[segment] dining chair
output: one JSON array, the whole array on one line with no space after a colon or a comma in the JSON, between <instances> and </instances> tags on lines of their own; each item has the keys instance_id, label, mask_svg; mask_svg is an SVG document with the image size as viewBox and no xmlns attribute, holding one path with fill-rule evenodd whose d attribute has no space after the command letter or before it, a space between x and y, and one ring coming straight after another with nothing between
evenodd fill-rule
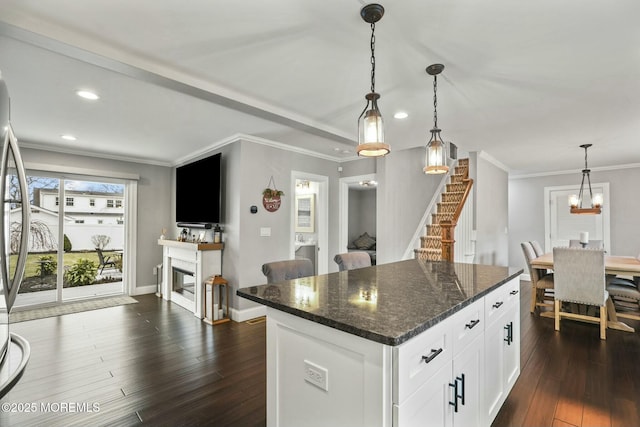
<instances>
[{"instance_id":1,"label":"dining chair","mask_svg":"<svg viewBox=\"0 0 640 427\"><path fill-rule=\"evenodd\" d=\"M613 302L618 317L640 320L640 276L635 276L631 279L617 276L608 277L607 278L607 290ZM635 258L640 261L640 254Z\"/></svg>"},{"instance_id":2,"label":"dining chair","mask_svg":"<svg viewBox=\"0 0 640 427\"><path fill-rule=\"evenodd\" d=\"M589 240L585 247L588 248L599 249L604 249L603 240ZM581 244L579 239L573 239L569 241L569 247L572 248L583 248L582 244Z\"/></svg>"},{"instance_id":3,"label":"dining chair","mask_svg":"<svg viewBox=\"0 0 640 427\"><path fill-rule=\"evenodd\" d=\"M366 252L353 251L353 252L344 253L335 255L334 260L337 264L340 272L341 271L356 269L371 266L371 259L370 255Z\"/></svg>"},{"instance_id":4,"label":"dining chair","mask_svg":"<svg viewBox=\"0 0 640 427\"><path fill-rule=\"evenodd\" d=\"M303 277L314 276L314 270L312 261L306 258L297 258L299 259L278 261L266 263L262 265L262 271L267 279L267 283L281 282L282 281L295 279Z\"/></svg>"},{"instance_id":5,"label":"dining chair","mask_svg":"<svg viewBox=\"0 0 640 427\"><path fill-rule=\"evenodd\" d=\"M544 250L541 245L538 241L534 240L529 242L531 245L533 249L536 256L537 257L541 256L544 254Z\"/></svg>"},{"instance_id":6,"label":"dining chair","mask_svg":"<svg viewBox=\"0 0 640 427\"><path fill-rule=\"evenodd\" d=\"M531 313L535 312L536 307L553 307L553 302L545 302L553 300L554 278L554 273L547 273L548 270L532 268L531 263L532 260L537 257L531 242L523 242L521 245L530 275L531 287L531 304L530 309Z\"/></svg>"},{"instance_id":7,"label":"dining chair","mask_svg":"<svg viewBox=\"0 0 640 427\"><path fill-rule=\"evenodd\" d=\"M555 305L554 309L555 325L555 330L560 332L560 322L562 318L566 318L591 322L597 321L600 325L600 336L601 340L606 340L607 314L606 302L609 296L606 288L604 254L603 249L584 248L562 248L558 247L553 249L554 275L554 281L555 285L554 292ZM580 314L569 311L564 311L563 302L582 304L599 307L599 317L584 314Z\"/></svg>"}]
</instances>

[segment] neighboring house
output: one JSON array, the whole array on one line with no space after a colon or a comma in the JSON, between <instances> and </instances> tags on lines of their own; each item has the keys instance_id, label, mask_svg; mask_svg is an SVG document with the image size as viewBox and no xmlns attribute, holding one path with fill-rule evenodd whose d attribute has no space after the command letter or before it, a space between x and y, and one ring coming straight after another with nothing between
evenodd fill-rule
<instances>
[{"instance_id":1,"label":"neighboring house","mask_svg":"<svg viewBox=\"0 0 640 427\"><path fill-rule=\"evenodd\" d=\"M90 238L95 235L105 235L110 237L109 249L122 249L124 245L124 210L122 194L94 192L65 191L65 201L63 223L64 234L68 237L72 245L72 250L94 250L95 246ZM31 224L32 234L29 245L29 252L47 252L57 250L59 238L59 204L58 189L34 189L34 203L31 207ZM12 233L19 232L19 226L21 219L21 208L16 208L11 210Z\"/></svg>"},{"instance_id":2,"label":"neighboring house","mask_svg":"<svg viewBox=\"0 0 640 427\"><path fill-rule=\"evenodd\" d=\"M68 217L72 217L75 222L81 224L123 224L124 210L124 199L123 194L91 191L81 191L65 190L64 195L64 209L65 213ZM34 191L34 205L55 212L59 210L60 201L58 189L35 188Z\"/></svg>"}]
</instances>

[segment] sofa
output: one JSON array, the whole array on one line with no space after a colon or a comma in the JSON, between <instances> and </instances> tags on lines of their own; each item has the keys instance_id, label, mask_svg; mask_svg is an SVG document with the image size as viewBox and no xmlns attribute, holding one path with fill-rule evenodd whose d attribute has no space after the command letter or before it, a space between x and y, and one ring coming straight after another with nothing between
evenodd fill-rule
<instances>
[{"instance_id":1,"label":"sofa","mask_svg":"<svg viewBox=\"0 0 640 427\"><path fill-rule=\"evenodd\" d=\"M359 251L368 253L371 259L371 265L376 265L376 238L371 236L366 232L353 240L347 247L348 252Z\"/></svg>"}]
</instances>

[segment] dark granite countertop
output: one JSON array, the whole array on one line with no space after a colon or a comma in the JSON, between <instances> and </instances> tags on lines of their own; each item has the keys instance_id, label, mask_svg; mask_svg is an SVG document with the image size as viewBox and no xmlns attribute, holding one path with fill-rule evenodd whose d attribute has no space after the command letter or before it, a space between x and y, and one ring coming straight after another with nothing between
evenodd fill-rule
<instances>
[{"instance_id":1,"label":"dark granite countertop","mask_svg":"<svg viewBox=\"0 0 640 427\"><path fill-rule=\"evenodd\" d=\"M383 344L396 346L417 335L503 284L522 273L523 269L472 264L427 261L414 259L341 272L322 275L239 289L237 295L293 315Z\"/></svg>"}]
</instances>

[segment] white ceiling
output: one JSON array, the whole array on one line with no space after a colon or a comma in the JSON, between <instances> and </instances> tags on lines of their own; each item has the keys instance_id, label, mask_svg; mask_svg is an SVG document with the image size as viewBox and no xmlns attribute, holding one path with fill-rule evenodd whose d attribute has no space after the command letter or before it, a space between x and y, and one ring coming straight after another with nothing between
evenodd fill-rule
<instances>
[{"instance_id":1,"label":"white ceiling","mask_svg":"<svg viewBox=\"0 0 640 427\"><path fill-rule=\"evenodd\" d=\"M331 158L346 159L355 157L356 124L369 88L369 25L360 18L361 0L282 0L262 1L94 0L87 2L64 0L0 0L0 69L12 95L12 123L19 139L35 146L165 164L181 162L238 133L287 144ZM579 144L590 143L589 167L640 164L640 24L640 1L620 0L605 3L595 0L543 0L527 3L510 0L404 0L384 3L386 14L376 26L376 89L381 95L379 105L385 119L387 140L394 151L425 145L433 122L433 79L424 72L431 63L444 63L445 69L438 81L438 120L444 140L455 142L461 151L484 151L510 169L512 175L582 169L584 159ZM92 88L102 96L98 103L81 100L73 93L80 88ZM75 142L63 141L59 136L68 132L79 137ZM399 109L410 113L405 121L392 118Z\"/></svg>"}]
</instances>

